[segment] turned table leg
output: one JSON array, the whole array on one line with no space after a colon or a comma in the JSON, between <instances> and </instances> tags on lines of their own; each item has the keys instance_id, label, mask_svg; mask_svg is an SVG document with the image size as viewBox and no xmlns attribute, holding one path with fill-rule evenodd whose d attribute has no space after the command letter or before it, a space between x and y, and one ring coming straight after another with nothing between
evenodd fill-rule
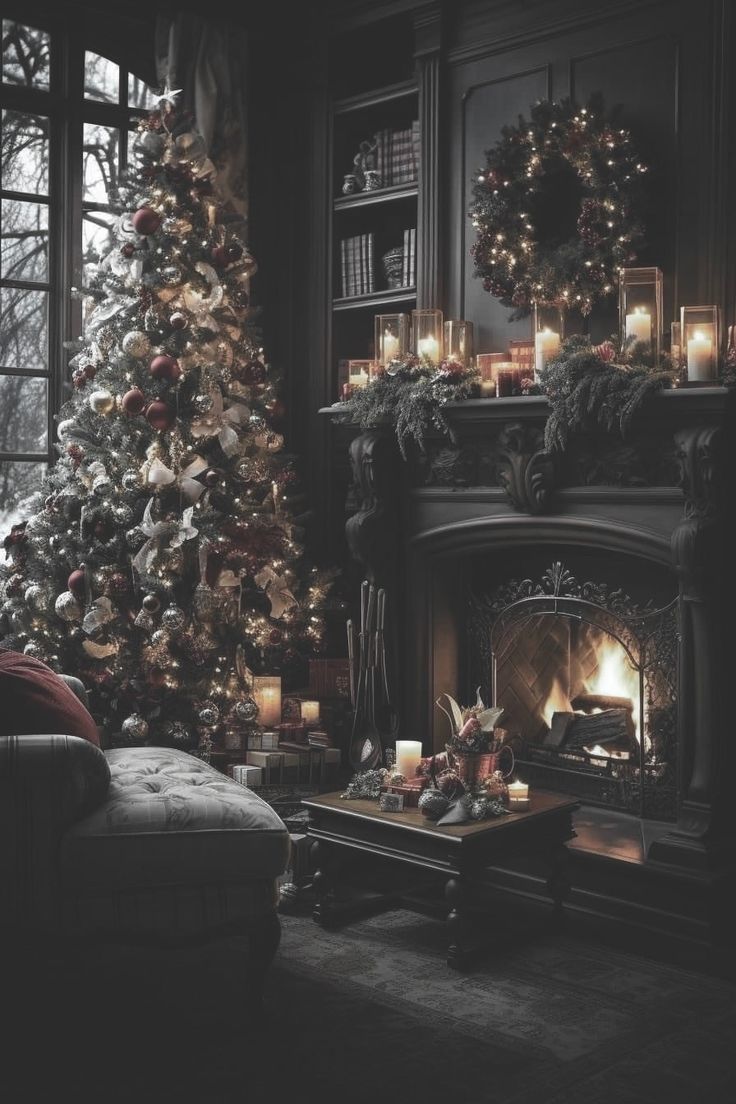
<instances>
[{"instance_id":1,"label":"turned table leg","mask_svg":"<svg viewBox=\"0 0 736 1104\"><path fill-rule=\"evenodd\" d=\"M341 850L320 840L313 845L312 855L316 868L312 883L316 899L313 911L313 919L324 926L328 926L335 921L336 916L335 899L335 891L343 861Z\"/></svg>"},{"instance_id":2,"label":"turned table leg","mask_svg":"<svg viewBox=\"0 0 736 1104\"><path fill-rule=\"evenodd\" d=\"M471 954L469 938L467 907L468 901L468 888L465 880L458 876L450 878L445 885L445 898L450 907L446 922L449 938L447 953L447 965L456 970L463 970L468 964Z\"/></svg>"}]
</instances>

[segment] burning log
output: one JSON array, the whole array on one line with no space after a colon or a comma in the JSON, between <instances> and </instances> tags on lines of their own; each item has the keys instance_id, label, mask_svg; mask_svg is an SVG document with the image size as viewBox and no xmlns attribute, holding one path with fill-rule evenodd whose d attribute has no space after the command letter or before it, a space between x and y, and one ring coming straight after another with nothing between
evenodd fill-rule
<instances>
[{"instance_id":1,"label":"burning log","mask_svg":"<svg viewBox=\"0 0 736 1104\"><path fill-rule=\"evenodd\" d=\"M589 714L581 713L553 713L549 736L545 741L545 746L561 747L567 750L580 750L598 745L603 747L614 746L618 749L630 750L633 736L633 726L631 722L631 711L623 708L612 708Z\"/></svg>"}]
</instances>

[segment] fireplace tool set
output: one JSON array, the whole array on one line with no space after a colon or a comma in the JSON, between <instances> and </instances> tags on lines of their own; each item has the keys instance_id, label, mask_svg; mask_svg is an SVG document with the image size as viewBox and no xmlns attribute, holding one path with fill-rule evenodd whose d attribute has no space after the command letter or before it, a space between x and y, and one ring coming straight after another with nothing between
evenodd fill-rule
<instances>
[{"instance_id":1,"label":"fireplace tool set","mask_svg":"<svg viewBox=\"0 0 736 1104\"><path fill-rule=\"evenodd\" d=\"M351 700L354 713L348 760L355 770L375 770L382 762L382 743L394 742L398 734L398 714L392 703L388 683L384 632L385 628L386 592L364 580L361 586L360 630L356 637L354 622L348 619L347 631Z\"/></svg>"}]
</instances>

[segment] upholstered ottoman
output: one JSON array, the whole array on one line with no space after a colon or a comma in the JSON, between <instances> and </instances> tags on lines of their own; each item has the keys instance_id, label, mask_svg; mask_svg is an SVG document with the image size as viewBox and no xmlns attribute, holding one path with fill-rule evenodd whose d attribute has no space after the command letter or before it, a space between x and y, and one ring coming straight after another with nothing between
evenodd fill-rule
<instances>
[{"instance_id":1,"label":"upholstered ottoman","mask_svg":"<svg viewBox=\"0 0 736 1104\"><path fill-rule=\"evenodd\" d=\"M0 868L7 894L0 912L20 929L53 932L85 940L92 936L175 943L243 932L250 939L254 981L250 995L258 999L262 979L278 945L277 880L288 864L290 835L276 813L260 797L184 751L161 748L118 749L106 752L79 738L57 735L8 737L0 741L0 821L3 828Z\"/></svg>"}]
</instances>

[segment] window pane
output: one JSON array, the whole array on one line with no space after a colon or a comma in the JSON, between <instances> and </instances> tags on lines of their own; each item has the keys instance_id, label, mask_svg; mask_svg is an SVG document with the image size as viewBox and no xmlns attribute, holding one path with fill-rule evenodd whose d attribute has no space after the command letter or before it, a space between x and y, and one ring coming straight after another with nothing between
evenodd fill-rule
<instances>
[{"instance_id":1,"label":"window pane","mask_svg":"<svg viewBox=\"0 0 736 1104\"><path fill-rule=\"evenodd\" d=\"M43 379L0 375L0 452L45 452L47 448L47 381Z\"/></svg>"},{"instance_id":2,"label":"window pane","mask_svg":"<svg viewBox=\"0 0 736 1104\"><path fill-rule=\"evenodd\" d=\"M2 113L2 124L1 139L2 151L0 183L3 189L48 195L49 122L47 118L23 112L4 109Z\"/></svg>"},{"instance_id":3,"label":"window pane","mask_svg":"<svg viewBox=\"0 0 736 1104\"><path fill-rule=\"evenodd\" d=\"M134 108L148 110L154 107L154 101L157 93L141 79L129 72L128 77L128 106Z\"/></svg>"},{"instance_id":4,"label":"window pane","mask_svg":"<svg viewBox=\"0 0 736 1104\"><path fill-rule=\"evenodd\" d=\"M3 20L2 29L2 78L5 83L47 90L50 85L50 36L44 31L8 20Z\"/></svg>"},{"instance_id":5,"label":"window pane","mask_svg":"<svg viewBox=\"0 0 736 1104\"><path fill-rule=\"evenodd\" d=\"M83 233L82 254L84 283L86 286L94 274L97 265L102 256L106 255L112 243L111 229L119 216L112 213L101 211L85 211L83 215Z\"/></svg>"},{"instance_id":6,"label":"window pane","mask_svg":"<svg viewBox=\"0 0 736 1104\"><path fill-rule=\"evenodd\" d=\"M0 365L17 369L46 370L48 366L48 340L47 317L48 293L24 289L1 287L0 292Z\"/></svg>"},{"instance_id":7,"label":"window pane","mask_svg":"<svg viewBox=\"0 0 736 1104\"><path fill-rule=\"evenodd\" d=\"M110 201L111 191L118 187L118 155L119 133L117 129L86 123L84 123L83 151L84 201L106 204Z\"/></svg>"},{"instance_id":8,"label":"window pane","mask_svg":"<svg viewBox=\"0 0 736 1104\"><path fill-rule=\"evenodd\" d=\"M108 59L89 51L85 51L85 84L84 93L87 98L102 102L119 103L119 66Z\"/></svg>"},{"instance_id":9,"label":"window pane","mask_svg":"<svg viewBox=\"0 0 736 1104\"><path fill-rule=\"evenodd\" d=\"M34 462L2 461L0 465L0 533L4 537L13 525L20 521L25 520L28 515L23 507L23 500L40 488L41 481L46 473L46 464Z\"/></svg>"},{"instance_id":10,"label":"window pane","mask_svg":"<svg viewBox=\"0 0 736 1104\"><path fill-rule=\"evenodd\" d=\"M3 198L0 207L0 276L7 278L46 281L48 272L47 254L48 248L48 207L43 204Z\"/></svg>"}]
</instances>

